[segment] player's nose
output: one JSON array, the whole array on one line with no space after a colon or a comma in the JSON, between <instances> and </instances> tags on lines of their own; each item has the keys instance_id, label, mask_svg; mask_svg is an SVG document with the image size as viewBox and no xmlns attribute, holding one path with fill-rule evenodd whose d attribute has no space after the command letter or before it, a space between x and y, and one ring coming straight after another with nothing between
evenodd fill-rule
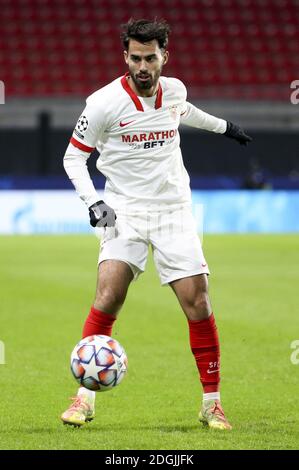
<instances>
[{"instance_id":1,"label":"player's nose","mask_svg":"<svg viewBox=\"0 0 299 470\"><path fill-rule=\"evenodd\" d=\"M140 66L140 72L147 72L147 66L146 61L141 61Z\"/></svg>"}]
</instances>

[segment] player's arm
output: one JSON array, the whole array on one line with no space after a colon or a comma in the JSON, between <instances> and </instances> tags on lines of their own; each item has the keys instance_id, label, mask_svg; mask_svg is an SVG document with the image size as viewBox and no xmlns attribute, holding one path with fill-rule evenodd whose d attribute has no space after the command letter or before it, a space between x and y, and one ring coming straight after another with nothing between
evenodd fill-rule
<instances>
[{"instance_id":1,"label":"player's arm","mask_svg":"<svg viewBox=\"0 0 299 470\"><path fill-rule=\"evenodd\" d=\"M242 145L247 145L247 143L252 141L252 138L245 133L241 127L230 122L209 114L196 107L190 103L186 101L185 108L181 114L181 123L189 126L202 129L213 132L222 134L228 137L236 140Z\"/></svg>"},{"instance_id":2,"label":"player's arm","mask_svg":"<svg viewBox=\"0 0 299 470\"><path fill-rule=\"evenodd\" d=\"M102 124L98 118L96 110L87 106L78 121L63 159L63 164L66 172L73 184L77 193L89 209L90 222L93 227L97 226L99 227L114 226L116 217L114 210L99 199L99 197L92 181L87 166L87 161L95 147L96 142L100 134Z\"/></svg>"}]
</instances>

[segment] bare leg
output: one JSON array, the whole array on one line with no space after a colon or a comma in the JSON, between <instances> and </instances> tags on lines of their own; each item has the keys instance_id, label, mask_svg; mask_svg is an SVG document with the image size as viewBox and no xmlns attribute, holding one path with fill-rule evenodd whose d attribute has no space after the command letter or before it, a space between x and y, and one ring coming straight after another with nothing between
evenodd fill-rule
<instances>
[{"instance_id":1,"label":"bare leg","mask_svg":"<svg viewBox=\"0 0 299 470\"><path fill-rule=\"evenodd\" d=\"M128 288L130 283L133 278L133 274L131 269L127 263L117 260L105 260L99 264L97 284L95 300L83 327L82 338L96 334L111 336L113 324L125 300Z\"/></svg>"},{"instance_id":2,"label":"bare leg","mask_svg":"<svg viewBox=\"0 0 299 470\"><path fill-rule=\"evenodd\" d=\"M212 314L212 310L208 293L208 280L206 274L201 274L177 280L170 283L171 288L173 289L186 316L190 320L196 321L206 319Z\"/></svg>"},{"instance_id":3,"label":"bare leg","mask_svg":"<svg viewBox=\"0 0 299 470\"><path fill-rule=\"evenodd\" d=\"M98 275L96 293L94 303L94 308L109 314L117 315L125 300L130 283L134 277L131 269L127 263L117 260L105 260L100 263L98 269Z\"/></svg>"}]
</instances>

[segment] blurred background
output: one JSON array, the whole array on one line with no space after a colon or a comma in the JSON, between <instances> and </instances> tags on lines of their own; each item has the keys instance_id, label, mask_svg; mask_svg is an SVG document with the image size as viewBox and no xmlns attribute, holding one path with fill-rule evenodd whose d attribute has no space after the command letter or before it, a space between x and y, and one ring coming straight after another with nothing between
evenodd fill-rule
<instances>
[{"instance_id":1,"label":"blurred background","mask_svg":"<svg viewBox=\"0 0 299 470\"><path fill-rule=\"evenodd\" d=\"M89 231L86 209L76 195L63 169L62 159L74 126L85 105L86 96L126 72L120 35L120 25L130 18L166 18L172 29L169 46L170 60L162 74L182 79L187 88L189 101L205 111L241 125L255 140L245 149L235 142L217 135L181 127L182 148L185 165L190 175L194 204L203 204L205 211L204 230L211 232L299 232L299 60L299 0L0 0L0 76L5 94L0 101L0 206L1 210L0 233L56 233ZM89 166L95 185L100 191L104 186L104 179L95 169L96 156L90 156Z\"/></svg>"}]
</instances>

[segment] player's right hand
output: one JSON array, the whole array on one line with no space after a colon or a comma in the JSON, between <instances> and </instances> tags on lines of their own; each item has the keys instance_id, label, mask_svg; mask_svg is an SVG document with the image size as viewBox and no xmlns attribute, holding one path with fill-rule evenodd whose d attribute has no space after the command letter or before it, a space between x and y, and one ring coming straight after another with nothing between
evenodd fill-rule
<instances>
[{"instance_id":1,"label":"player's right hand","mask_svg":"<svg viewBox=\"0 0 299 470\"><path fill-rule=\"evenodd\" d=\"M111 227L115 226L116 215L113 209L109 206L102 200L95 203L89 207L90 224L94 227Z\"/></svg>"}]
</instances>

